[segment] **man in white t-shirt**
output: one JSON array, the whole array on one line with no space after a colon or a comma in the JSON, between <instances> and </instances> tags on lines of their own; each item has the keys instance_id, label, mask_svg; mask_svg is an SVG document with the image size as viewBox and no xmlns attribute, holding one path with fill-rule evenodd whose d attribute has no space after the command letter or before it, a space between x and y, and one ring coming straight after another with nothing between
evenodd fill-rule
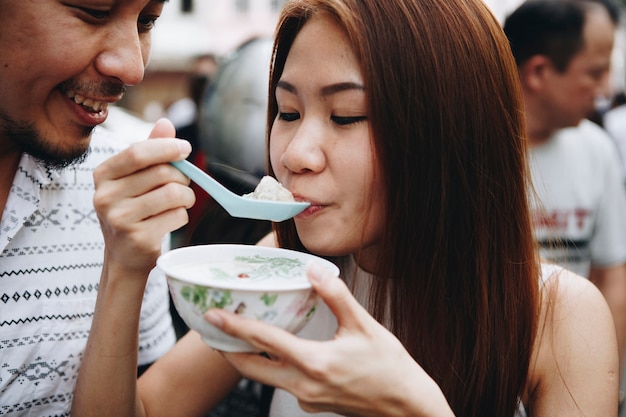
<instances>
[{"instance_id":1,"label":"man in white t-shirt","mask_svg":"<svg viewBox=\"0 0 626 417\"><path fill-rule=\"evenodd\" d=\"M624 184L626 185L626 104L622 104L609 110L604 114L603 119L604 128L609 134L613 140L618 150L623 170L622 172Z\"/></svg>"},{"instance_id":2,"label":"man in white t-shirt","mask_svg":"<svg viewBox=\"0 0 626 417\"><path fill-rule=\"evenodd\" d=\"M148 58L151 28L162 11L164 0L118 0L105 2L41 0L36 1L4 0L0 3L0 186L0 360L0 416L69 417L74 387L91 324L104 256L104 241L92 202L94 189L92 172L96 166L134 141L147 138L151 128L109 106L122 98L125 87L141 81ZM169 312L168 290L164 277L153 273L147 286L142 307L139 340L139 372L169 349L176 342Z\"/></svg>"},{"instance_id":3,"label":"man in white t-shirt","mask_svg":"<svg viewBox=\"0 0 626 417\"><path fill-rule=\"evenodd\" d=\"M529 142L531 146L530 159L533 183L539 198L534 203L536 234L543 256L572 270L596 283L607 299L614 317L620 349L620 360L623 365L626 335L626 200L617 151L605 131L584 118L593 111L597 96L607 95L612 51L620 10L609 0L533 0L525 2L506 19L504 27L517 63L525 101Z\"/></svg>"}]
</instances>

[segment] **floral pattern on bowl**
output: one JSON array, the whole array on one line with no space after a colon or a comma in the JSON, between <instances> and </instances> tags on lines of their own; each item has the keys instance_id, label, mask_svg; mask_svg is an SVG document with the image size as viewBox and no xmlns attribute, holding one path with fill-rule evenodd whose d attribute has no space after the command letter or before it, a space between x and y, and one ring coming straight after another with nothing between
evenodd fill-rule
<instances>
[{"instance_id":1,"label":"floral pattern on bowl","mask_svg":"<svg viewBox=\"0 0 626 417\"><path fill-rule=\"evenodd\" d=\"M276 279L289 279L295 276L302 276L305 272L305 265L298 259L283 257L269 257L258 255L252 256L236 256L232 259L236 262L235 267L235 272L228 271L222 268L214 267L209 268L212 275L212 279L219 280L232 280L234 276L251 281L255 281L273 278Z\"/></svg>"}]
</instances>

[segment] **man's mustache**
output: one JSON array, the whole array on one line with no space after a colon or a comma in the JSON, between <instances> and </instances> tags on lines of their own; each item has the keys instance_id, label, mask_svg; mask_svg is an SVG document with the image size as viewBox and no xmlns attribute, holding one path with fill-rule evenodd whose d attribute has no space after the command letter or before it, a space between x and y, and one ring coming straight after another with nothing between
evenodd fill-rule
<instances>
[{"instance_id":1,"label":"man's mustache","mask_svg":"<svg viewBox=\"0 0 626 417\"><path fill-rule=\"evenodd\" d=\"M60 88L64 93L70 91L76 92L83 96L90 97L95 97L99 98L104 97L120 97L124 95L126 91L126 86L121 83L107 81L101 82L84 82L71 79L60 84Z\"/></svg>"}]
</instances>

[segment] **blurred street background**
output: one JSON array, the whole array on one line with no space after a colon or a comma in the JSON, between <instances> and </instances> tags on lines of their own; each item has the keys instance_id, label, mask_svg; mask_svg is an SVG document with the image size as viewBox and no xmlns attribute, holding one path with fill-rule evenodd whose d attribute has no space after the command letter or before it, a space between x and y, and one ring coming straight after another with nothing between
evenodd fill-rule
<instances>
[{"instance_id":1,"label":"blurred street background","mask_svg":"<svg viewBox=\"0 0 626 417\"><path fill-rule=\"evenodd\" d=\"M167 114L171 105L186 97L190 97L190 77L199 73L213 76L218 64L248 40L258 37L271 37L279 11L285 0L170 0L165 7L163 15L158 21L153 33L153 50L145 81L138 86L131 89L121 105L149 122ZM625 35L623 29L617 39L615 58L613 67L615 90L624 90ZM501 23L509 12L520 4L521 0L485 0ZM191 117L192 106L184 106L179 103L178 113L168 116L185 118ZM260 66L255 71L268 71L268 69Z\"/></svg>"}]
</instances>

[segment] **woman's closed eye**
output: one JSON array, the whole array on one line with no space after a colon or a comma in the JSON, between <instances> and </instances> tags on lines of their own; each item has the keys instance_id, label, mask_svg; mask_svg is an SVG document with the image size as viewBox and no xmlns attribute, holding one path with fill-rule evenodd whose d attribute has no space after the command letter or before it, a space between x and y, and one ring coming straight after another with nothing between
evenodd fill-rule
<instances>
[{"instance_id":1,"label":"woman's closed eye","mask_svg":"<svg viewBox=\"0 0 626 417\"><path fill-rule=\"evenodd\" d=\"M345 125L354 124L363 121L367 120L367 116L353 116L347 117L335 116L331 116L331 120L335 123L339 125Z\"/></svg>"},{"instance_id":2,"label":"woman's closed eye","mask_svg":"<svg viewBox=\"0 0 626 417\"><path fill-rule=\"evenodd\" d=\"M300 118L300 114L296 112L280 112L279 115L279 119L285 121L290 122L298 120Z\"/></svg>"},{"instance_id":3,"label":"woman's closed eye","mask_svg":"<svg viewBox=\"0 0 626 417\"><path fill-rule=\"evenodd\" d=\"M357 123L363 121L367 120L367 116L331 116L331 120L338 125L348 125ZM279 112L279 119L288 122L292 122L300 119L300 114L296 112Z\"/></svg>"}]
</instances>

